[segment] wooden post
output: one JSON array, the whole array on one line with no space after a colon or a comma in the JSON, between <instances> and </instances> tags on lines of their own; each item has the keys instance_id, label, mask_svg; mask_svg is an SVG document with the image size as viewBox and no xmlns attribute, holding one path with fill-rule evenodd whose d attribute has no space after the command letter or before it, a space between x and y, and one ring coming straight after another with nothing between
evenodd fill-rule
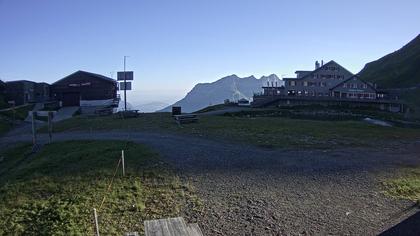
<instances>
[{"instance_id":1,"label":"wooden post","mask_svg":"<svg viewBox=\"0 0 420 236\"><path fill-rule=\"evenodd\" d=\"M49 143L53 142L52 141L52 116L53 114L50 110L48 113L48 127L49 139Z\"/></svg>"},{"instance_id":2,"label":"wooden post","mask_svg":"<svg viewBox=\"0 0 420 236\"><path fill-rule=\"evenodd\" d=\"M122 161L122 173L124 177L125 175L125 167L124 154L124 150L122 150L122 157L121 155Z\"/></svg>"},{"instance_id":3,"label":"wooden post","mask_svg":"<svg viewBox=\"0 0 420 236\"><path fill-rule=\"evenodd\" d=\"M15 105L15 101L13 101L13 125L15 125L16 121L16 114Z\"/></svg>"},{"instance_id":4,"label":"wooden post","mask_svg":"<svg viewBox=\"0 0 420 236\"><path fill-rule=\"evenodd\" d=\"M36 125L35 120L36 112L31 112L32 116L32 128L33 142L33 146L37 145L36 144Z\"/></svg>"},{"instance_id":5,"label":"wooden post","mask_svg":"<svg viewBox=\"0 0 420 236\"><path fill-rule=\"evenodd\" d=\"M99 236L100 235L99 232L98 218L96 208L93 208L94 212L95 227L96 232L96 236Z\"/></svg>"}]
</instances>

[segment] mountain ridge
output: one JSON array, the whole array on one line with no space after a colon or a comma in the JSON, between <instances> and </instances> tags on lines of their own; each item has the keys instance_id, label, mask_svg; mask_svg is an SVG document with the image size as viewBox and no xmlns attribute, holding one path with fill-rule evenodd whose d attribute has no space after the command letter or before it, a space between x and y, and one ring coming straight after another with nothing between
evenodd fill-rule
<instances>
[{"instance_id":1,"label":"mountain ridge","mask_svg":"<svg viewBox=\"0 0 420 236\"><path fill-rule=\"evenodd\" d=\"M171 105L159 111L167 112L170 111L172 106L181 106L183 112L192 112L206 107L210 105L222 104L226 99L233 100L237 100L244 98L249 100L252 99L253 94L262 90L261 87L269 81L276 82L281 86L282 82L274 73L267 76L263 76L258 79L253 75L246 77L240 77L236 74L232 74L221 78L213 82L203 83L198 83L187 93L185 97Z\"/></svg>"},{"instance_id":2,"label":"mountain ridge","mask_svg":"<svg viewBox=\"0 0 420 236\"><path fill-rule=\"evenodd\" d=\"M420 85L420 34L415 37L415 38L399 49L365 65L363 69L358 73L361 78L367 81L375 83L380 87L388 89L395 88L406 88L418 86Z\"/></svg>"}]
</instances>

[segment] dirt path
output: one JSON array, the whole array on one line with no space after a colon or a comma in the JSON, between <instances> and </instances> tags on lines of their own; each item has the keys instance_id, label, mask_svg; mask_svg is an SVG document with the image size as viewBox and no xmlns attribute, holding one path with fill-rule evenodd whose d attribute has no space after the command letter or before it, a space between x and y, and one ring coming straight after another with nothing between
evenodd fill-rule
<instances>
[{"instance_id":1,"label":"dirt path","mask_svg":"<svg viewBox=\"0 0 420 236\"><path fill-rule=\"evenodd\" d=\"M375 235L397 223L407 216L399 213L406 208L412 206L410 202L395 200L386 197L381 193L380 184L381 180L392 175L392 170L400 167L420 164L420 143L409 144L399 149L384 149L378 150L363 148L349 148L325 151L321 150L304 151L294 150L274 150L258 148L251 146L185 136L154 133L131 133L120 131L90 133L76 132L54 134L54 140L104 139L129 140L149 145L157 151L176 168L186 181L191 181L205 203L202 213L197 215L187 215L188 221L198 221L206 235L314 235ZM31 136L25 133L0 138L0 148L19 142L31 140ZM44 143L47 139L46 135L41 135L38 139Z\"/></svg>"}]
</instances>

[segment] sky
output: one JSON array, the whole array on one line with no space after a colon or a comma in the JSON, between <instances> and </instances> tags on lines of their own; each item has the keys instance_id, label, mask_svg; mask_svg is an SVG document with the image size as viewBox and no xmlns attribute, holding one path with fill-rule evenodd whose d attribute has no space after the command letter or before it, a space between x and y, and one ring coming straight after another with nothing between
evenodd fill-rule
<instances>
[{"instance_id":1,"label":"sky","mask_svg":"<svg viewBox=\"0 0 420 236\"><path fill-rule=\"evenodd\" d=\"M274 73L280 76L294 77L294 70L313 69L315 60L334 60L355 74L366 64L400 48L420 33L420 1L416 0L354 0L350 1L328 0L296 0L292 1L270 0L109 0L0 0L0 78L5 81L23 79L52 83L78 70L84 70L116 78L116 71L123 71L123 57L127 55L127 70L134 71L135 79L132 90L128 95L133 103L144 103L155 102L172 103L181 98L196 84L202 82L211 82L228 75L235 74L242 77L253 75L257 77Z\"/></svg>"}]
</instances>

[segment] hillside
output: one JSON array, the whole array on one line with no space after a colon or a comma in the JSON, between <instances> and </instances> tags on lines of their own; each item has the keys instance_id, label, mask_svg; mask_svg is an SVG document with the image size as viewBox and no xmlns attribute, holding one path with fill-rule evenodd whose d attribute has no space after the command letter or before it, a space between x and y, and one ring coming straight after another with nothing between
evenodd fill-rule
<instances>
[{"instance_id":1,"label":"hillside","mask_svg":"<svg viewBox=\"0 0 420 236\"><path fill-rule=\"evenodd\" d=\"M376 83L382 88L406 88L420 86L420 34L418 36L400 49L377 60L366 64L364 68L359 73L360 77L365 80Z\"/></svg>"},{"instance_id":2,"label":"hillside","mask_svg":"<svg viewBox=\"0 0 420 236\"><path fill-rule=\"evenodd\" d=\"M179 215L190 204L194 206L199 203L190 193L186 185L183 185L166 164L161 161L158 155L142 145L123 141L67 141L45 145L39 153L31 154L31 145L21 145L11 149L1 151L2 161L0 168L0 235L93 235L92 208L97 208L99 216L99 222L101 234L112 235L122 235L128 231L134 231L143 232L143 224L139 223L145 220ZM122 177L119 159L121 148L125 150L126 175Z\"/></svg>"},{"instance_id":3,"label":"hillside","mask_svg":"<svg viewBox=\"0 0 420 236\"><path fill-rule=\"evenodd\" d=\"M269 76L264 76L258 79L253 76L241 78L236 75L227 76L211 83L198 83L185 97L174 104L163 109L160 111L170 111L172 106L181 106L183 112L193 112L211 105L219 104L223 103L225 99L236 100L243 98L250 99L252 98L253 94L262 91L261 87L269 81L281 83L283 82L275 75L273 74Z\"/></svg>"}]
</instances>

